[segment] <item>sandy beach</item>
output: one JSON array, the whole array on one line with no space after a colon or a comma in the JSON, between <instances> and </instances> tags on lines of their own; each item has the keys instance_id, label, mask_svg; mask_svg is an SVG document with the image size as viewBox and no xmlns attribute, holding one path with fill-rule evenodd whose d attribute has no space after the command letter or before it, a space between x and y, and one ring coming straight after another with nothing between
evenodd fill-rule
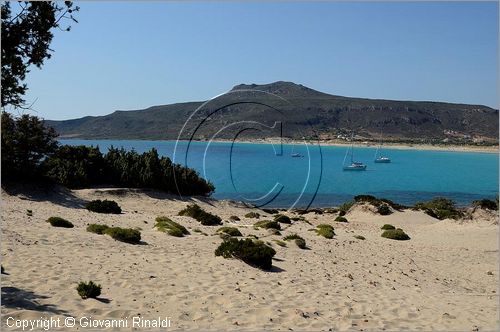
<instances>
[{"instance_id":1,"label":"sandy beach","mask_svg":"<svg viewBox=\"0 0 500 332\"><path fill-rule=\"evenodd\" d=\"M384 142L383 147L385 149L410 150L446 151L455 152L466 152L489 153L499 154L499 145L487 146L464 145L442 144L444 145L423 144L408 144ZM278 143L298 145L309 144L324 146L328 146L347 147L351 146L351 143L343 140L315 140L311 141L301 140L295 140L285 139L281 140L278 138L270 138L266 139L253 139L249 140L241 139L236 140L237 143L254 144L274 144ZM378 144L374 142L356 142L352 145L355 147L368 147L377 148ZM233 142L233 140L216 139L211 142L219 142L228 143Z\"/></svg>"},{"instance_id":2,"label":"sandy beach","mask_svg":"<svg viewBox=\"0 0 500 332\"><path fill-rule=\"evenodd\" d=\"M2 265L7 274L2 274L2 329L17 329L6 325L6 318L32 319L73 316L78 322L83 316L95 319L122 319L136 316L146 319L169 318L172 330L358 330L418 330L477 331L498 330L498 269L498 217L496 213L479 210L472 214L472 219L440 221L418 211L407 210L386 216L377 215L366 205L355 206L347 215L348 223L334 222L335 214L304 214L306 221L296 221L284 227L280 236L251 227L257 220L243 217L252 210L269 219L265 212L233 202L208 199L185 199L153 192L130 190L87 189L15 196L2 192ZM245 236L254 235L271 244L276 251L271 272L261 271L238 260L215 257L214 251L223 240L215 234L218 227L202 225L192 218L177 215L187 204L193 202L222 218L225 225L236 225ZM141 229L143 244L135 245L118 242L107 236L86 232L86 226L92 223ZM188 228L191 234L182 238L172 237L153 228L156 216L167 216ZM118 215L95 214L82 208L85 201L104 198L116 200L124 211ZM79 281L92 280L102 285L102 295L97 299L81 300L75 289ZM403 228L412 238L408 241L398 241L382 238L380 227L387 223ZM282 248L273 241L295 232L306 239L308 250L300 250L292 241ZM328 240L308 230L322 223L332 224L337 236ZM45 220L51 216L61 216L76 225L71 229L51 227ZM241 221L229 222L229 216L239 216ZM353 235L363 235L365 240L356 239ZM295 213L283 212L291 217Z\"/></svg>"}]
</instances>

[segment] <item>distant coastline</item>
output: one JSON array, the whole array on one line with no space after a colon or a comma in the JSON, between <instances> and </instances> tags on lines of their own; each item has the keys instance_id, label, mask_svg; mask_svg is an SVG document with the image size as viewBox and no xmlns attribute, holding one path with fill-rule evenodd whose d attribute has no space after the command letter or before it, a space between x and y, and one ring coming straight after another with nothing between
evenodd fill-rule
<instances>
[{"instance_id":1,"label":"distant coastline","mask_svg":"<svg viewBox=\"0 0 500 332\"><path fill-rule=\"evenodd\" d=\"M479 153L486 153L499 154L499 145L486 146L466 145L442 144L443 145L424 144L409 144L399 143L383 142L383 149L413 150L434 151L464 152ZM318 143L323 146L327 146L346 147L352 144L349 142L338 140L324 140L312 141L284 139L281 143L295 145L304 144L304 142L311 142ZM59 137L59 140L101 140L146 141L176 141L174 140L137 139L122 139L116 138L96 139L92 139L69 137ZM271 138L267 139L254 139L236 140L237 143L252 144L270 144L279 142L279 138ZM378 145L374 142L354 142L354 146L357 147L376 148ZM211 142L224 143L234 142L230 139L216 139ZM196 142L208 142L208 140L201 140L195 139Z\"/></svg>"}]
</instances>

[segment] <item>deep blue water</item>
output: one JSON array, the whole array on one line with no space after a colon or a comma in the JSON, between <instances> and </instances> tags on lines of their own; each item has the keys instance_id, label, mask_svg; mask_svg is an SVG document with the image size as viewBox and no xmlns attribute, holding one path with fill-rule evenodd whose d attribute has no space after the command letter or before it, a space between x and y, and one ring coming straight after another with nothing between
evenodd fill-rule
<instances>
[{"instance_id":1,"label":"deep blue water","mask_svg":"<svg viewBox=\"0 0 500 332\"><path fill-rule=\"evenodd\" d=\"M175 141L111 140L61 140L62 144L79 145L98 145L103 153L112 145L143 152L155 147L160 154L171 158L176 162L194 168L215 185L216 190L212 197L241 200L269 207L283 207L326 206L333 206L343 203L358 194L369 194L390 199L403 204L409 204L439 196L451 198L459 205L465 205L476 199L485 198L494 198L498 193L499 154L458 152L384 149L384 154L393 159L391 164L373 164L375 148L354 148L355 159L368 165L367 171L358 172L348 172L341 170L347 147L291 145L274 146L270 144L220 143L190 142L179 142L174 156ZM291 157L291 152L296 152L305 156L297 158Z\"/></svg>"}]
</instances>

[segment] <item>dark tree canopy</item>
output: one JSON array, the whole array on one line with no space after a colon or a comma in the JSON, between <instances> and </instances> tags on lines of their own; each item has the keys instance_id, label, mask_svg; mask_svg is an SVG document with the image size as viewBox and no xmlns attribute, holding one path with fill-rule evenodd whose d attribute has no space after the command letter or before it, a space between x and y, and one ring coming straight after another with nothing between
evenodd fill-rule
<instances>
[{"instance_id":1,"label":"dark tree canopy","mask_svg":"<svg viewBox=\"0 0 500 332\"><path fill-rule=\"evenodd\" d=\"M1 146L2 150L1 157L1 165L2 181L21 179L28 180L40 175L40 164L42 160L57 150L58 143L56 140L57 134L54 129L45 125L38 117L25 114L17 118L6 112L2 112L1 119Z\"/></svg>"},{"instance_id":2,"label":"dark tree canopy","mask_svg":"<svg viewBox=\"0 0 500 332\"><path fill-rule=\"evenodd\" d=\"M1 72L1 84L2 88L1 99L2 108L8 105L16 107L25 107L24 97L27 87L24 81L30 66L34 65L39 68L43 65L45 59L49 59L52 51L49 47L53 37L52 29L70 30L70 26L61 20L68 20L72 22L77 22L73 16L74 12L79 10L79 6L74 6L71 1L59 2L33 1L27 2L18 2L19 8L11 8L11 2L3 2L1 6L1 36L2 40L1 45L2 50L1 61L2 65Z\"/></svg>"}]
</instances>

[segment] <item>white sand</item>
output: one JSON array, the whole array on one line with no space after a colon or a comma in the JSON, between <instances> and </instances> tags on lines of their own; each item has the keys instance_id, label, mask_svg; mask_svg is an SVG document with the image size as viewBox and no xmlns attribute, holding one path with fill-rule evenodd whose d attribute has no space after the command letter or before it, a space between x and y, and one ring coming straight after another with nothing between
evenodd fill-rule
<instances>
[{"instance_id":1,"label":"white sand","mask_svg":"<svg viewBox=\"0 0 500 332\"><path fill-rule=\"evenodd\" d=\"M282 231L282 236L269 236L266 230L255 231L252 227L239 227L244 235L255 234L267 242L295 232L305 238L310 250L301 250L290 242L285 249L274 244L277 253L270 273L249 266L241 261L214 256L214 251L222 240L215 233L217 227L205 227L189 217L180 217L176 214L189 202L161 194L133 192L118 196L91 190L79 190L60 195L37 195L29 199L2 194L2 264L8 275L2 275L2 327L6 330L6 318L31 319L69 315L76 317L91 316L96 319L129 317L139 315L145 318L170 317L172 330L370 330L498 330L498 217L482 212L467 222L438 221L420 212L411 211L397 212L389 216L374 215L367 207L359 207L347 215L350 223L333 223L334 215L309 213L304 216L311 224L330 223L335 227L336 237L330 241L307 230L314 227L300 220ZM89 233L85 229L88 223L97 223L116 226L142 228L142 239L148 244L134 245L118 242L108 236ZM197 203L205 209L222 217L226 224L229 216L236 215L241 218L240 224L253 224L256 220L242 217L251 210L228 202L205 200ZM157 215L165 215L189 228L192 234L183 238L172 237L153 229L154 220ZM124 210L122 215L95 214L80 207L83 201L99 198L115 199ZM81 300L75 289L77 283L93 279L103 286L101 301L93 299ZM396 241L382 238L380 228L386 222L402 228L412 237L410 241ZM66 229L52 227L44 221L51 216L61 216L73 222L76 228ZM366 241L354 239L355 234L366 236ZM33 217L27 217L26 209L33 209ZM209 235L192 232L196 227Z\"/></svg>"}]
</instances>

